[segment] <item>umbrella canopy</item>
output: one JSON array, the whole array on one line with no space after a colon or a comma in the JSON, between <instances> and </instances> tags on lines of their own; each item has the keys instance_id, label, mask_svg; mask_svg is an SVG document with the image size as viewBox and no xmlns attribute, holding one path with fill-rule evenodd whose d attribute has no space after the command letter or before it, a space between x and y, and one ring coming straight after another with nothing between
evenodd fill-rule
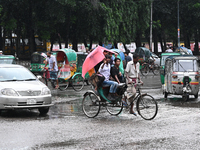
<instances>
[{"instance_id":1,"label":"umbrella canopy","mask_svg":"<svg viewBox=\"0 0 200 150\"><path fill-rule=\"evenodd\" d=\"M125 56L123 52L121 50L117 49L111 49L112 51L117 52L120 56L122 61L126 60L125 59Z\"/></svg>"},{"instance_id":2,"label":"umbrella canopy","mask_svg":"<svg viewBox=\"0 0 200 150\"><path fill-rule=\"evenodd\" d=\"M103 47L99 46L95 48L86 58L83 64L82 69L82 77L84 78L86 73L93 68L106 57L104 55L103 53L105 50L109 52L114 53L114 52Z\"/></svg>"}]
</instances>

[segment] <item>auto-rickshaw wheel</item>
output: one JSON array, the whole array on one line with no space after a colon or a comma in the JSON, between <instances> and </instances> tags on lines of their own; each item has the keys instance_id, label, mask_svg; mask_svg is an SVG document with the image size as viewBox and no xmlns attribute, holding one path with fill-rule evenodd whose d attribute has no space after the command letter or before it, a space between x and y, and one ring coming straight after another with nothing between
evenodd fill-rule
<instances>
[{"instance_id":1,"label":"auto-rickshaw wheel","mask_svg":"<svg viewBox=\"0 0 200 150\"><path fill-rule=\"evenodd\" d=\"M184 94L182 97L182 98L184 101L188 101L189 99L189 94Z\"/></svg>"},{"instance_id":2,"label":"auto-rickshaw wheel","mask_svg":"<svg viewBox=\"0 0 200 150\"><path fill-rule=\"evenodd\" d=\"M197 100L198 96L198 93L195 95L194 96Z\"/></svg>"},{"instance_id":3,"label":"auto-rickshaw wheel","mask_svg":"<svg viewBox=\"0 0 200 150\"><path fill-rule=\"evenodd\" d=\"M166 92L164 92L164 98L167 99L168 93Z\"/></svg>"}]
</instances>

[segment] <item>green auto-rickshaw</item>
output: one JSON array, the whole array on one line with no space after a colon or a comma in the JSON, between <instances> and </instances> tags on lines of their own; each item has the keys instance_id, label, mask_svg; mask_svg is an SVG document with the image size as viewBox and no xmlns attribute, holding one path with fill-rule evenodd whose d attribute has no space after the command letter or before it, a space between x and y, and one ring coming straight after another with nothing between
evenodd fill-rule
<instances>
[{"instance_id":1,"label":"green auto-rickshaw","mask_svg":"<svg viewBox=\"0 0 200 150\"><path fill-rule=\"evenodd\" d=\"M30 71L35 74L40 74L44 73L42 71L45 65L45 61L47 57L46 53L48 52L34 52L31 56L31 62ZM52 52L52 55L56 56L56 52Z\"/></svg>"},{"instance_id":2,"label":"green auto-rickshaw","mask_svg":"<svg viewBox=\"0 0 200 150\"><path fill-rule=\"evenodd\" d=\"M0 64L16 64L16 60L14 56L12 55L0 55Z\"/></svg>"}]
</instances>

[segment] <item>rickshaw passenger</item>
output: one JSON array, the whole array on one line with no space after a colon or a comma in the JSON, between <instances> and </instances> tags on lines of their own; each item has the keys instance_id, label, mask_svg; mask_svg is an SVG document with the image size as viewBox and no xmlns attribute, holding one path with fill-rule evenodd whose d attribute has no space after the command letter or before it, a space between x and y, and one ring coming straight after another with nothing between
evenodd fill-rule
<instances>
[{"instance_id":1,"label":"rickshaw passenger","mask_svg":"<svg viewBox=\"0 0 200 150\"><path fill-rule=\"evenodd\" d=\"M102 61L98 63L94 68L97 73L100 67L102 63L103 65L103 61ZM105 57L108 53L108 51L104 50L103 54L104 54Z\"/></svg>"},{"instance_id":2,"label":"rickshaw passenger","mask_svg":"<svg viewBox=\"0 0 200 150\"><path fill-rule=\"evenodd\" d=\"M104 86L110 86L110 88L109 93L107 98L112 101L114 101L116 96L116 92L118 85L118 83L114 81L109 80L110 78L110 70L111 68L109 63L111 59L110 55L106 55L106 57L101 65L99 69L99 73L105 77L105 79L102 84Z\"/></svg>"},{"instance_id":3,"label":"rickshaw passenger","mask_svg":"<svg viewBox=\"0 0 200 150\"><path fill-rule=\"evenodd\" d=\"M119 70L119 66L121 61L119 58L115 58L114 63L115 61L115 65L112 67L111 68L111 76L114 80L115 81L119 83L119 84L123 82L122 80L123 76L122 78L122 74Z\"/></svg>"},{"instance_id":4,"label":"rickshaw passenger","mask_svg":"<svg viewBox=\"0 0 200 150\"><path fill-rule=\"evenodd\" d=\"M58 69L57 62L55 56L53 56L51 52L47 52L47 56L46 63L44 69L47 65L48 62L49 64L50 74L50 78L52 78L56 79L56 84L57 84L55 88L57 88L55 89L59 88L57 75Z\"/></svg>"}]
</instances>

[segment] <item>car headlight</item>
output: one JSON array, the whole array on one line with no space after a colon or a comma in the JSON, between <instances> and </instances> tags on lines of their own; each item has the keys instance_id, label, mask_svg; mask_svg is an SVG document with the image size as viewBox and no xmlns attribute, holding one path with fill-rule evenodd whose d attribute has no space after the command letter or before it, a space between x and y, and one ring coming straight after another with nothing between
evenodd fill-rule
<instances>
[{"instance_id":1,"label":"car headlight","mask_svg":"<svg viewBox=\"0 0 200 150\"><path fill-rule=\"evenodd\" d=\"M1 92L3 95L10 96L20 96L18 94L15 90L8 88L4 88L6 89L2 89Z\"/></svg>"},{"instance_id":2,"label":"car headlight","mask_svg":"<svg viewBox=\"0 0 200 150\"><path fill-rule=\"evenodd\" d=\"M51 94L51 90L50 92L49 88L46 87L42 89L41 95L50 95Z\"/></svg>"}]
</instances>

